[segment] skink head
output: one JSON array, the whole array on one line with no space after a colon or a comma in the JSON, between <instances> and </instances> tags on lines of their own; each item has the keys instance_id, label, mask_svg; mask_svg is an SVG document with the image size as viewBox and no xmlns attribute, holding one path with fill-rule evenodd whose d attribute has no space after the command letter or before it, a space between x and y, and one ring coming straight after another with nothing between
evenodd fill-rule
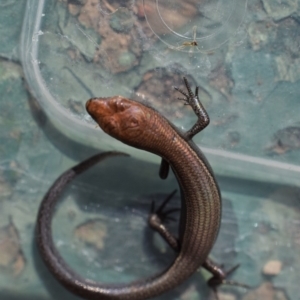
<instances>
[{"instance_id":1,"label":"skink head","mask_svg":"<svg viewBox=\"0 0 300 300\"><path fill-rule=\"evenodd\" d=\"M150 114L147 112L147 108L138 102L118 96L107 98L93 98L87 101L86 106L86 110L106 133L123 142L130 145L135 144L138 137L143 134L149 125Z\"/></svg>"}]
</instances>

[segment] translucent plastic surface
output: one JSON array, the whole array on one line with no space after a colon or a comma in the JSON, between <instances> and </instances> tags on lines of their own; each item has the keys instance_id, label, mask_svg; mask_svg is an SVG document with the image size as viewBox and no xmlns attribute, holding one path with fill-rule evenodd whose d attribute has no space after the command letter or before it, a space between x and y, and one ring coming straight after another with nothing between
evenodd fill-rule
<instances>
[{"instance_id":1,"label":"translucent plastic surface","mask_svg":"<svg viewBox=\"0 0 300 300\"><path fill-rule=\"evenodd\" d=\"M178 51L191 52L200 52L204 53L218 48L224 43L234 36L245 18L247 0L237 0L225 1L221 0L207 1L189 1L185 2L175 1L144 0L144 11L149 25L158 38L166 44L170 48ZM186 14L191 18L186 20Z\"/></svg>"},{"instance_id":2,"label":"translucent plastic surface","mask_svg":"<svg viewBox=\"0 0 300 300\"><path fill-rule=\"evenodd\" d=\"M69 137L82 143L102 149L123 149L142 159L153 160L152 156L126 147L101 133L85 112L84 104L87 99L95 96L104 97L119 94L149 103L178 125L186 128L194 122L194 116L187 108L183 111L181 102L176 100L178 94L172 89L173 85L182 85L182 75L188 76L193 86L199 85L201 98L211 117L211 126L195 139L201 142L204 152L208 154L216 171L221 174L277 182L296 183L300 180L299 156L294 150L299 148L299 112L296 108L299 103L299 89L297 82L300 77L298 51L299 39L297 34L299 27L295 17L298 13L296 8L285 6L282 12L280 6L264 0L262 7L250 2L247 8L246 1L183 1L142 1L123 3L102 1L79 3L32 1L28 2L22 37L21 51L27 80L41 105L56 127Z\"/></svg>"},{"instance_id":3,"label":"translucent plastic surface","mask_svg":"<svg viewBox=\"0 0 300 300\"><path fill-rule=\"evenodd\" d=\"M0 299L52 299L61 300L78 298L70 294L55 280L42 262L36 247L35 231L37 210L44 195L55 179L67 169L100 150L113 149L130 153L131 157L107 160L74 181L63 194L53 221L54 244L70 266L83 277L104 282L123 283L157 274L166 268L176 255L146 224L152 200L158 205L178 186L173 173L164 182L158 176L158 157L124 146L101 132L87 115L84 106L87 99L94 96L107 96L119 94L149 103L177 125L186 129L193 124L195 117L190 109L177 100L178 95L171 86L182 86L182 76L186 75L193 88L198 84L201 99L210 114L211 124L194 139L204 151L216 174L223 197L222 228L211 256L227 270L239 262L241 266L231 278L250 285L249 290L225 286L220 289L220 299L298 299L300 275L300 216L299 83L299 5L297 1L192 1L117 1L112 0L30 1L9 0L0 2L0 154ZM172 300L215 299L205 282L210 275L200 271L173 291L156 298ZM179 215L173 214L176 221L168 224L177 237ZM180 207L180 197L178 192L167 208ZM25 18L20 40L22 14ZM20 65L17 49L22 59Z\"/></svg>"}]
</instances>

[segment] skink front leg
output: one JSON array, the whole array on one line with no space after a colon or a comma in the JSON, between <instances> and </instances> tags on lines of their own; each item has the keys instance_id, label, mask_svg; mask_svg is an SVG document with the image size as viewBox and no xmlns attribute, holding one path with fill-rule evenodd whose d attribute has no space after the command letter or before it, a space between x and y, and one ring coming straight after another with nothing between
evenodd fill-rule
<instances>
[{"instance_id":1,"label":"skink front leg","mask_svg":"<svg viewBox=\"0 0 300 300\"><path fill-rule=\"evenodd\" d=\"M207 126L209 125L210 120L207 112L199 99L198 92L199 88L197 86L194 94L187 80L184 76L183 78L184 82L187 89L187 93L178 87L173 87L185 97L183 98L177 98L183 101L185 105L190 105L198 118L196 123L192 127L192 128L185 133L186 140L191 140L195 135L201 131ZM168 177L169 169L169 163L164 159L162 159L160 168L159 173L160 178L165 179Z\"/></svg>"},{"instance_id":2,"label":"skink front leg","mask_svg":"<svg viewBox=\"0 0 300 300\"><path fill-rule=\"evenodd\" d=\"M186 105L190 105L198 118L197 122L194 124L192 128L185 133L185 135L187 139L188 140L192 139L195 135L204 129L209 124L210 120L208 114L199 99L198 92L199 88L197 87L196 86L195 93L193 93L189 84L186 78L184 76L183 80L187 89L187 93L177 87L173 87L185 97L183 98L177 98L180 100L184 101L185 106Z\"/></svg>"}]
</instances>

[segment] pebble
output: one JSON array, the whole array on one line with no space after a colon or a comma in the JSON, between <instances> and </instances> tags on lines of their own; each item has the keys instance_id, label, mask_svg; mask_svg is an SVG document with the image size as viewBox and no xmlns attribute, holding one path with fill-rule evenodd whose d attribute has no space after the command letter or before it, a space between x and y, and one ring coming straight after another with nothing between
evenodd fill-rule
<instances>
[{"instance_id":1,"label":"pebble","mask_svg":"<svg viewBox=\"0 0 300 300\"><path fill-rule=\"evenodd\" d=\"M269 275L274 276L278 275L281 271L282 267L282 262L278 260L269 260L264 266L262 271L264 275Z\"/></svg>"}]
</instances>

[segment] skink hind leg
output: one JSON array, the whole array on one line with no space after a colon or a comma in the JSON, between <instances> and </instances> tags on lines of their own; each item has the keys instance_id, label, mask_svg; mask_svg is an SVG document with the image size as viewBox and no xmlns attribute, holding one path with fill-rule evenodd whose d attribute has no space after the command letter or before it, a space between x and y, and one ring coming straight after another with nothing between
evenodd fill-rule
<instances>
[{"instance_id":1,"label":"skink hind leg","mask_svg":"<svg viewBox=\"0 0 300 300\"><path fill-rule=\"evenodd\" d=\"M213 277L209 279L207 283L210 288L212 289L215 294L216 299L219 300L219 298L217 292L217 288L221 285L230 285L239 286L245 288L251 288L248 285L227 279L239 266L239 264L236 265L227 271L225 271L210 259L208 258L202 266L204 268L208 271L213 275Z\"/></svg>"},{"instance_id":2,"label":"skink hind leg","mask_svg":"<svg viewBox=\"0 0 300 300\"><path fill-rule=\"evenodd\" d=\"M170 220L175 220L169 215L181 209L175 208L167 210L164 210L165 207L175 194L177 190L174 190L164 201L156 210L155 208L155 204L156 203L152 202L151 211L148 219L148 223L151 228L159 233L163 238L174 250L178 252L180 247L178 239L174 237L163 223Z\"/></svg>"},{"instance_id":3,"label":"skink hind leg","mask_svg":"<svg viewBox=\"0 0 300 300\"><path fill-rule=\"evenodd\" d=\"M196 93L193 93L189 84L186 78L185 77L183 78L187 91L187 93L181 89L177 87L173 87L185 97L183 98L178 98L178 99L183 101L185 105L190 105L198 118L197 122L194 125L191 129L186 132L186 138L189 140L193 138L197 133L201 131L209 124L210 120L208 114L199 99L198 94L198 87L196 87L195 92Z\"/></svg>"}]
</instances>

